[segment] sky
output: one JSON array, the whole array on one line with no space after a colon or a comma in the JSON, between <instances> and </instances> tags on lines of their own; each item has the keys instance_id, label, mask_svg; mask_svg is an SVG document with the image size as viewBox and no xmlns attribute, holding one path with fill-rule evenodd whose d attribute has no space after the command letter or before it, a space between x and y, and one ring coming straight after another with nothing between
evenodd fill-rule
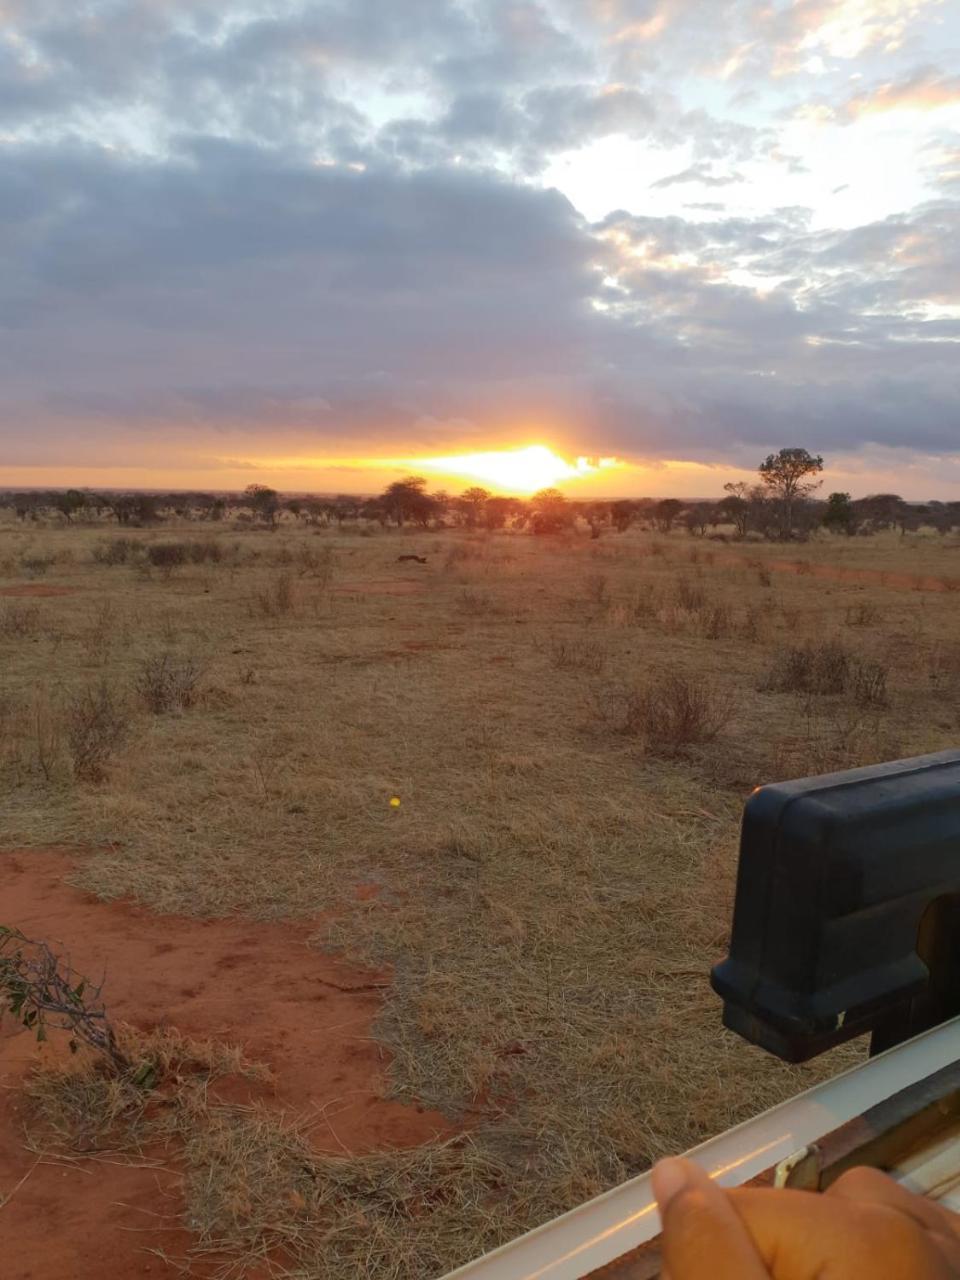
<instances>
[{"instance_id":1,"label":"sky","mask_svg":"<svg viewBox=\"0 0 960 1280\"><path fill-rule=\"evenodd\" d=\"M226 489L264 482L286 490L370 492L412 469L453 490L486 473L457 459L525 449L485 470L503 490L555 478L572 495L715 495L777 448L803 446L826 457L826 488L960 500L960 5L950 0L25 0L0 0L0 484ZM531 471L529 446L549 448L563 461Z\"/></svg>"}]
</instances>

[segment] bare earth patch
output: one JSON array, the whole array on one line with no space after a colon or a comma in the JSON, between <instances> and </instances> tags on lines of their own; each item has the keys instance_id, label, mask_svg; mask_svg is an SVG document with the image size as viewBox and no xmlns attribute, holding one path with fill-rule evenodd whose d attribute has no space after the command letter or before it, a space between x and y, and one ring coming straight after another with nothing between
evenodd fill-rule
<instances>
[{"instance_id":1,"label":"bare earth patch","mask_svg":"<svg viewBox=\"0 0 960 1280\"><path fill-rule=\"evenodd\" d=\"M384 1099L388 1055L371 1037L371 1023L380 1010L390 973L353 967L307 946L310 926L157 916L128 903L104 904L64 882L75 862L68 851L29 849L0 853L0 920L63 949L76 969L96 980L106 974L104 995L111 1017L145 1030L172 1025L186 1035L220 1038L243 1047L249 1059L265 1063L274 1075L270 1082L238 1082L244 1095L223 1101L265 1101L281 1112L314 1119L310 1140L317 1151L357 1153L411 1148L451 1132L443 1115ZM153 1167L136 1167L99 1158L88 1161L45 1159L23 1148L24 1104L16 1086L51 1046L36 1046L30 1033L14 1028L8 1019L0 1032L0 1199L12 1197L9 1210L0 1214L0 1245L5 1280L153 1276L175 1274L147 1249L158 1248L179 1256L189 1247L189 1234L181 1227L182 1179L177 1159L166 1151Z\"/></svg>"}]
</instances>

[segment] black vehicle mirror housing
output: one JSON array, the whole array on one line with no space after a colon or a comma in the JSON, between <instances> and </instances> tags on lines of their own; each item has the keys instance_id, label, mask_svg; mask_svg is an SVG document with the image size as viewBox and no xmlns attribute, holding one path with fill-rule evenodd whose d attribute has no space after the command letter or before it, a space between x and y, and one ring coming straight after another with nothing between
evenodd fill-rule
<instances>
[{"instance_id":1,"label":"black vehicle mirror housing","mask_svg":"<svg viewBox=\"0 0 960 1280\"><path fill-rule=\"evenodd\" d=\"M872 1053L884 1049L960 1012L960 749L896 762L759 788L749 799L744 810L730 955L712 970L712 985L724 1001L725 1026L787 1061L802 1062L861 1034L873 1033Z\"/></svg>"}]
</instances>

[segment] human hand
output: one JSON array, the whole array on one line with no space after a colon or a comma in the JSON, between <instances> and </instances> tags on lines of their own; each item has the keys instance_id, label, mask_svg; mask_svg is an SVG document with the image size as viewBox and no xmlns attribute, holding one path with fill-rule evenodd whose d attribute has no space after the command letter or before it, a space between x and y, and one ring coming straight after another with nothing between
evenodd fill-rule
<instances>
[{"instance_id":1,"label":"human hand","mask_svg":"<svg viewBox=\"0 0 960 1280\"><path fill-rule=\"evenodd\" d=\"M663 1221L663 1276L668 1280L960 1280L960 1218L907 1190L876 1170L859 1168L842 1175L823 1195L802 1191L741 1188L726 1191L715 1185L698 1166L687 1160L673 1159L661 1162L653 1171L653 1186Z\"/></svg>"}]
</instances>

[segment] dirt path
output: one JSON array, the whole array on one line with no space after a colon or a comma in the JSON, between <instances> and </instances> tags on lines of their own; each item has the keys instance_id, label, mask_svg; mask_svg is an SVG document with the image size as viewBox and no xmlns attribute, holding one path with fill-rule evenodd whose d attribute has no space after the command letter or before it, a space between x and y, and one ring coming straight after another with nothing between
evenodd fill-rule
<instances>
[{"instance_id":1,"label":"dirt path","mask_svg":"<svg viewBox=\"0 0 960 1280\"><path fill-rule=\"evenodd\" d=\"M318 1117L313 1144L322 1151L354 1153L415 1146L451 1132L444 1116L384 1100L388 1056L370 1034L390 974L358 969L307 946L310 927L156 916L127 903L104 904L63 882L75 859L65 850L17 850L0 853L0 921L63 948L74 967L97 981L105 973L104 999L113 1018L147 1029L169 1024L189 1036L221 1038L244 1047L249 1058L269 1064L275 1080L246 1090L285 1110ZM41 1161L22 1147L23 1120L17 1085L40 1053L30 1034L10 1026L9 1016L0 1031L0 1252L3 1280L128 1280L132 1277L180 1275L146 1250L161 1247L173 1256L183 1256L191 1240L180 1224L182 1201L176 1160L167 1156L165 1168L132 1168L99 1160L64 1163Z\"/></svg>"}]
</instances>

